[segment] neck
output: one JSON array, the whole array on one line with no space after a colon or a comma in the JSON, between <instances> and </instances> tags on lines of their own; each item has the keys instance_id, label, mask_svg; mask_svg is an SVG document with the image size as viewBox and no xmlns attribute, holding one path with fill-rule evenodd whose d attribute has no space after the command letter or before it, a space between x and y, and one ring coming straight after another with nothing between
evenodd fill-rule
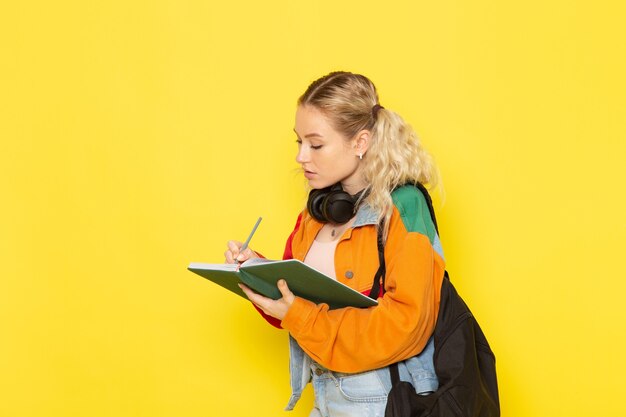
<instances>
[{"instance_id":1,"label":"neck","mask_svg":"<svg viewBox=\"0 0 626 417\"><path fill-rule=\"evenodd\" d=\"M349 194L353 196L362 190L366 188L366 184L364 183L358 182L346 183L342 182L341 185L343 190Z\"/></svg>"}]
</instances>

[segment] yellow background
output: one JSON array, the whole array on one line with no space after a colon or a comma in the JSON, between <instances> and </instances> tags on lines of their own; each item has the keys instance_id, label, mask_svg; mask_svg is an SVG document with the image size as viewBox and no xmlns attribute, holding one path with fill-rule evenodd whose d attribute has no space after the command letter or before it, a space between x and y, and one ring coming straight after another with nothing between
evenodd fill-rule
<instances>
[{"instance_id":1,"label":"yellow background","mask_svg":"<svg viewBox=\"0 0 626 417\"><path fill-rule=\"evenodd\" d=\"M399 112L414 126L442 171L447 198L436 200L450 275L476 314L497 355L503 416L622 416L626 348L625 265L626 46L625 7L621 1L356 1L126 1L92 2L64 0L5 2L0 10L0 416L281 416L289 394L286 334L268 327L247 303L185 270L188 262L221 262L227 239L244 239L259 214L264 217L252 247L276 259L304 201L303 181L295 168L294 102L312 80L337 68L365 73L378 85L382 105ZM291 416L307 416L312 403L310 388Z\"/></svg>"}]
</instances>

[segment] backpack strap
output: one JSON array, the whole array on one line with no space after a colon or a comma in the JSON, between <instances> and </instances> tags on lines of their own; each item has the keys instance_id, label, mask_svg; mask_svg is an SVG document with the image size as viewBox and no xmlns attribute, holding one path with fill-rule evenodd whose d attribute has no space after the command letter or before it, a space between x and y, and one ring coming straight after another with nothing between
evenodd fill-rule
<instances>
[{"instance_id":1,"label":"backpack strap","mask_svg":"<svg viewBox=\"0 0 626 417\"><path fill-rule=\"evenodd\" d=\"M375 275L372 286L370 290L369 297L376 300L384 294L384 284L386 272L386 266L384 256L384 246L382 233L383 227L382 221L378 227L377 240L379 260L379 267Z\"/></svg>"},{"instance_id":2,"label":"backpack strap","mask_svg":"<svg viewBox=\"0 0 626 417\"><path fill-rule=\"evenodd\" d=\"M384 248L383 237L384 223L382 222L378 225L377 236L377 241L379 260L379 267L375 275L372 287L370 291L369 297L375 300L380 296L384 295L385 289L385 282L386 268L384 256ZM414 184L414 186L420 190L425 199L437 234L439 234L438 227L433 206L431 197L425 187L420 183ZM400 382L398 363L394 363L389 366L392 386L394 386Z\"/></svg>"},{"instance_id":3,"label":"backpack strap","mask_svg":"<svg viewBox=\"0 0 626 417\"><path fill-rule=\"evenodd\" d=\"M432 220L437 234L439 234L437 222L433 206L432 200L427 190L421 183L414 184L421 192L425 198L430 214Z\"/></svg>"}]
</instances>

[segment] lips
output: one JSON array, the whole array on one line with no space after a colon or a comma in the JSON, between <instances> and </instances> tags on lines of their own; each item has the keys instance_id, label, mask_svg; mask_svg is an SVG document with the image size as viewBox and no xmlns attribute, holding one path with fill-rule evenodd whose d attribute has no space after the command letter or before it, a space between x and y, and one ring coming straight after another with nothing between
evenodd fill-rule
<instances>
[{"instance_id":1,"label":"lips","mask_svg":"<svg viewBox=\"0 0 626 417\"><path fill-rule=\"evenodd\" d=\"M304 175L307 179L311 179L317 174L311 171L305 170L304 171Z\"/></svg>"}]
</instances>

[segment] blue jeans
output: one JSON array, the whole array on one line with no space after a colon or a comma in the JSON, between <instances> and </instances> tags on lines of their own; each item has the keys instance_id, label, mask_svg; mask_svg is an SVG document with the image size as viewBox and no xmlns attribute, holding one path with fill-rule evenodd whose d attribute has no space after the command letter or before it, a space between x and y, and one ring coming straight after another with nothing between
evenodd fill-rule
<instances>
[{"instance_id":1,"label":"blue jeans","mask_svg":"<svg viewBox=\"0 0 626 417\"><path fill-rule=\"evenodd\" d=\"M314 391L314 407L308 417L349 417L353 416L366 417L383 417L387 399L388 389L381 380L376 370L353 374L349 374L329 371L314 362L311 366L312 374L312 383Z\"/></svg>"}]
</instances>

